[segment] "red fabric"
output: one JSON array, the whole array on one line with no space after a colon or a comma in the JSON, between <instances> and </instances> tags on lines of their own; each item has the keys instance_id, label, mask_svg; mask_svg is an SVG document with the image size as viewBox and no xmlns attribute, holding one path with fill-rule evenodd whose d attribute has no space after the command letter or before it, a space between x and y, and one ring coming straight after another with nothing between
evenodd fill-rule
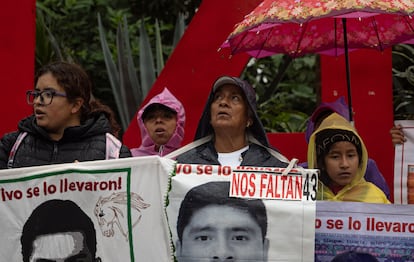
<instances>
[{"instance_id":1,"label":"red fabric","mask_svg":"<svg viewBox=\"0 0 414 262\"><path fill-rule=\"evenodd\" d=\"M0 67L0 78L1 88L3 92L2 97L2 102L0 108L0 112L2 123L0 126L0 135L16 130L18 121L31 113L32 108L26 103L25 96L25 91L33 88L34 64L35 40L35 0L23 0L21 1L3 1L0 10L0 56L1 60Z\"/></svg>"}]
</instances>

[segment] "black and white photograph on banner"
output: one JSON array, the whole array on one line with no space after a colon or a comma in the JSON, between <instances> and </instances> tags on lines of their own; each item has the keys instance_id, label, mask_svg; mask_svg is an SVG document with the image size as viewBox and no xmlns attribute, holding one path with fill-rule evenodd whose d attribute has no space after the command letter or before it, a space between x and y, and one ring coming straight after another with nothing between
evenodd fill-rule
<instances>
[{"instance_id":1,"label":"black and white photograph on banner","mask_svg":"<svg viewBox=\"0 0 414 262\"><path fill-rule=\"evenodd\" d=\"M45 166L44 168L34 167L0 171L5 174L0 179L0 222L2 232L0 254L2 261L86 261L90 262L105 261L171 261L172 252L169 245L168 228L163 208L168 186L168 180L174 168L174 161L153 156L140 159L131 159Z\"/></svg>"},{"instance_id":2,"label":"black and white photograph on banner","mask_svg":"<svg viewBox=\"0 0 414 262\"><path fill-rule=\"evenodd\" d=\"M23 226L21 237L21 245L23 261L58 261L74 261L78 260L87 261L102 261L96 254L96 233L94 225L91 218L74 202L70 200L51 199L44 202L35 208Z\"/></svg>"},{"instance_id":3,"label":"black and white photograph on banner","mask_svg":"<svg viewBox=\"0 0 414 262\"><path fill-rule=\"evenodd\" d=\"M233 170L227 166L178 164L176 168L176 175L171 178L171 189L168 195L167 215L175 251L175 257L178 262L209 261L213 260L250 261L305 261L314 255L315 210L316 188L316 170L292 170L287 174L282 174L284 168L242 167ZM314 194L314 199L307 197L307 193Z\"/></svg>"},{"instance_id":4,"label":"black and white photograph on banner","mask_svg":"<svg viewBox=\"0 0 414 262\"><path fill-rule=\"evenodd\" d=\"M391 205L356 202L345 202L317 201L317 205L315 240L315 262L367 261L384 262L414 262L414 251L413 247L414 239L414 205L403 205L395 204Z\"/></svg>"}]
</instances>

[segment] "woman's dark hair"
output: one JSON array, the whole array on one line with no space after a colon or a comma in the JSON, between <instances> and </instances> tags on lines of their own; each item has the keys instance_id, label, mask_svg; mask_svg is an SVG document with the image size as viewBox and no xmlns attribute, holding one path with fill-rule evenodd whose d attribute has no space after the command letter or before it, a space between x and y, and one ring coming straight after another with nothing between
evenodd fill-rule
<instances>
[{"instance_id":1,"label":"woman's dark hair","mask_svg":"<svg viewBox=\"0 0 414 262\"><path fill-rule=\"evenodd\" d=\"M53 62L42 67L38 70L35 76L35 84L43 74L51 73L56 79L58 84L64 88L67 98L70 102L74 102L76 98L83 98L84 103L81 109L81 117L80 121L83 122L87 119L91 118L104 112L110 123L112 128L112 133L117 137L121 129L116 120L113 110L94 98L92 94L92 83L86 71L79 65L62 61L56 61L58 62Z\"/></svg>"}]
</instances>

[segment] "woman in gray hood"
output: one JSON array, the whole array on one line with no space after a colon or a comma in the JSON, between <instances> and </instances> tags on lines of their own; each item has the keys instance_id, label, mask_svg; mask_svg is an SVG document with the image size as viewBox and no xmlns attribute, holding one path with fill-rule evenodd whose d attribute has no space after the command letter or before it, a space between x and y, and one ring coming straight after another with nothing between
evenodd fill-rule
<instances>
[{"instance_id":1,"label":"woman in gray hood","mask_svg":"<svg viewBox=\"0 0 414 262\"><path fill-rule=\"evenodd\" d=\"M276 150L271 148L264 129L260 120L256 112L256 95L254 90L250 84L236 77L222 76L215 81L206 105L199 122L195 137L195 141L181 149L176 151L178 163L220 165L233 166L231 167L244 166L286 167L289 161Z\"/></svg>"}]
</instances>

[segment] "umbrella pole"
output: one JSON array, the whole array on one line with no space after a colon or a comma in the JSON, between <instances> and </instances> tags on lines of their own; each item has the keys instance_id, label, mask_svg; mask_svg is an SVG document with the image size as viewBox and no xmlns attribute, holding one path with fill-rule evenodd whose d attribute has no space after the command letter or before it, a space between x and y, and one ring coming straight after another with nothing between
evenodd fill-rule
<instances>
[{"instance_id":1,"label":"umbrella pole","mask_svg":"<svg viewBox=\"0 0 414 262\"><path fill-rule=\"evenodd\" d=\"M346 18L342 18L343 27L344 43L345 58L346 68L346 76L348 99L349 114L349 118L350 122L353 122L353 118L352 101L351 91L350 74L350 67L349 62L348 45L347 35L346 22Z\"/></svg>"}]
</instances>

